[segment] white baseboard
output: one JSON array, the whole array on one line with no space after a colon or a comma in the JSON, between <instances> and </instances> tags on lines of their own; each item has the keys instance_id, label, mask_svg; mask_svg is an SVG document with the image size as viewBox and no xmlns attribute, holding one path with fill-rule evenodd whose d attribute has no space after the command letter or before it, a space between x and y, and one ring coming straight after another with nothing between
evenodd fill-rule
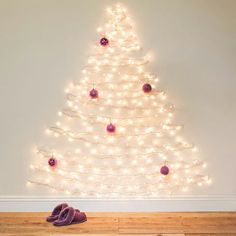
<instances>
[{"instance_id":1,"label":"white baseboard","mask_svg":"<svg viewBox=\"0 0 236 236\"><path fill-rule=\"evenodd\" d=\"M66 202L70 205L83 211L90 212L162 212L193 211L236 211L236 195L210 196L191 196L187 196L155 199L135 200L112 200L84 199L60 197L23 197L25 196L17 197L12 197L4 196L0 197L0 212L38 212L51 211L54 206L62 202Z\"/></svg>"}]
</instances>

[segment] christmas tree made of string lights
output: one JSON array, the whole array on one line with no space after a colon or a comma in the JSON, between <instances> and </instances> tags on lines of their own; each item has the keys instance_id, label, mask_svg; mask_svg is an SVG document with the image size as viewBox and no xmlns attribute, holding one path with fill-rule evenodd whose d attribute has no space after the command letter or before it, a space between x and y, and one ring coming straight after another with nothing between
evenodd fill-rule
<instances>
[{"instance_id":1,"label":"christmas tree made of string lights","mask_svg":"<svg viewBox=\"0 0 236 236\"><path fill-rule=\"evenodd\" d=\"M98 28L97 41L79 78L70 84L66 91L67 106L58 113L60 117L53 127L46 130L49 139L53 139L53 145L37 147L37 157L32 162L31 166L33 173L27 184L36 184L49 187L53 191L60 193L72 194L81 197L114 198L118 197L131 198L149 197L153 198L163 195L187 191L190 185L202 185L212 182L202 171L206 164L196 158L195 147L178 136L182 126L172 123L174 108L168 101L165 93L158 87L158 77L144 70L145 65L149 63L149 56L140 56L141 48L133 28L132 22L123 6L117 4L107 10L107 16L105 26Z\"/></svg>"}]
</instances>

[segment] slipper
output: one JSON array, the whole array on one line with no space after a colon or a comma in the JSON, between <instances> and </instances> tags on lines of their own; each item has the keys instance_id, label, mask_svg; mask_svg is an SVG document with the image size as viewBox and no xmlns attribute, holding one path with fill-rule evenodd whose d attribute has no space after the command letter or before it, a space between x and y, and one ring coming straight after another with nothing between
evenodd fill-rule
<instances>
[{"instance_id":1,"label":"slipper","mask_svg":"<svg viewBox=\"0 0 236 236\"><path fill-rule=\"evenodd\" d=\"M87 219L85 212L84 214L84 212L80 212L77 208L76 211L75 209L76 213L73 220L71 224L77 224L82 223L88 220Z\"/></svg>"},{"instance_id":2,"label":"slipper","mask_svg":"<svg viewBox=\"0 0 236 236\"><path fill-rule=\"evenodd\" d=\"M77 213L75 209L71 207L67 207L63 209L60 214L57 220L53 222L53 225L56 226L61 226L70 225L75 217L76 213Z\"/></svg>"},{"instance_id":3,"label":"slipper","mask_svg":"<svg viewBox=\"0 0 236 236\"><path fill-rule=\"evenodd\" d=\"M52 222L58 219L60 212L67 207L68 207L68 204L64 203L61 204L55 207L50 216L46 218L48 219L45 219L49 222Z\"/></svg>"}]
</instances>

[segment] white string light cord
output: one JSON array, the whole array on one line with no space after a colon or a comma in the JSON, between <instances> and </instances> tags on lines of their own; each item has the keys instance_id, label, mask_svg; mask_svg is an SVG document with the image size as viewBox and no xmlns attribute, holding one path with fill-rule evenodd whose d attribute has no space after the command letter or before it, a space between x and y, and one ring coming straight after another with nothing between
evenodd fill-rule
<instances>
[{"instance_id":1,"label":"white string light cord","mask_svg":"<svg viewBox=\"0 0 236 236\"><path fill-rule=\"evenodd\" d=\"M60 187L63 187L63 192L70 194L83 194L83 196L91 196L99 194L99 195L107 197L111 194L115 197L124 196L123 192L125 191L127 197L132 196L139 196L144 193L149 193L150 197L153 196L157 196L161 193L171 193L180 188L183 192L187 191L189 184L197 184L200 186L205 183L209 183L209 178L201 175L190 173L187 179L181 178L174 173L171 179L167 179L162 177L157 177L155 173L153 174L151 173L147 175L138 174L134 175L126 174L119 175L110 173L104 175L94 174L83 172L82 174L69 171L69 176L66 171L60 169L55 171L53 173L48 169L43 167L38 169L33 167L34 172L40 175L44 174L44 180L40 182L36 180L28 182L31 183L37 182L38 183L44 185L53 189L60 189ZM58 184L51 184L58 179L62 179L62 182L55 182ZM84 190L86 185L87 187L85 192ZM97 181L99 176L100 181Z\"/></svg>"},{"instance_id":2,"label":"white string light cord","mask_svg":"<svg viewBox=\"0 0 236 236\"><path fill-rule=\"evenodd\" d=\"M167 101L167 96L158 86L159 79L153 74L147 72L143 69L151 60L151 55L141 56L141 47L134 30L132 21L128 16L125 8L119 4L107 9L107 20L103 27L98 28L99 37L92 49L92 53L88 58L88 63L84 66L80 77L71 83L65 91L66 93L67 106L58 113L59 119L54 126L47 129L49 147L37 147L36 156L31 165L33 174L28 182L28 186L37 185L49 187L53 192L57 191L82 197L107 198L156 198L163 194L171 194L182 191L187 191L191 185L202 185L211 183L211 179L204 174L206 163L197 158L195 152L197 148L178 135L183 127L173 122L174 106Z\"/></svg>"}]
</instances>

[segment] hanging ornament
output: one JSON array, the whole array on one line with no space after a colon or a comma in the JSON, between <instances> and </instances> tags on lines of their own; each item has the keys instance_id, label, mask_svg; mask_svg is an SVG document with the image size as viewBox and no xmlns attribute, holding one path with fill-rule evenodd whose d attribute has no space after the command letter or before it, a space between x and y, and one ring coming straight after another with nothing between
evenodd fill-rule
<instances>
[{"instance_id":1,"label":"hanging ornament","mask_svg":"<svg viewBox=\"0 0 236 236\"><path fill-rule=\"evenodd\" d=\"M52 156L48 161L49 166L54 167L57 165L57 160Z\"/></svg>"},{"instance_id":2,"label":"hanging ornament","mask_svg":"<svg viewBox=\"0 0 236 236\"><path fill-rule=\"evenodd\" d=\"M109 44L109 40L105 37L104 37L100 39L100 45L104 47L108 46Z\"/></svg>"},{"instance_id":3,"label":"hanging ornament","mask_svg":"<svg viewBox=\"0 0 236 236\"><path fill-rule=\"evenodd\" d=\"M144 84L142 88L145 93L147 93L151 92L152 88L153 87L149 84L147 83L145 84Z\"/></svg>"},{"instance_id":4,"label":"hanging ornament","mask_svg":"<svg viewBox=\"0 0 236 236\"><path fill-rule=\"evenodd\" d=\"M93 99L98 98L98 91L97 90L93 88L89 93L90 97Z\"/></svg>"},{"instance_id":5,"label":"hanging ornament","mask_svg":"<svg viewBox=\"0 0 236 236\"><path fill-rule=\"evenodd\" d=\"M160 173L163 175L168 175L169 174L169 170L168 166L165 165L160 168Z\"/></svg>"},{"instance_id":6,"label":"hanging ornament","mask_svg":"<svg viewBox=\"0 0 236 236\"><path fill-rule=\"evenodd\" d=\"M108 124L106 128L107 132L112 133L114 133L116 129L115 124L114 126L111 122L109 125Z\"/></svg>"}]
</instances>

